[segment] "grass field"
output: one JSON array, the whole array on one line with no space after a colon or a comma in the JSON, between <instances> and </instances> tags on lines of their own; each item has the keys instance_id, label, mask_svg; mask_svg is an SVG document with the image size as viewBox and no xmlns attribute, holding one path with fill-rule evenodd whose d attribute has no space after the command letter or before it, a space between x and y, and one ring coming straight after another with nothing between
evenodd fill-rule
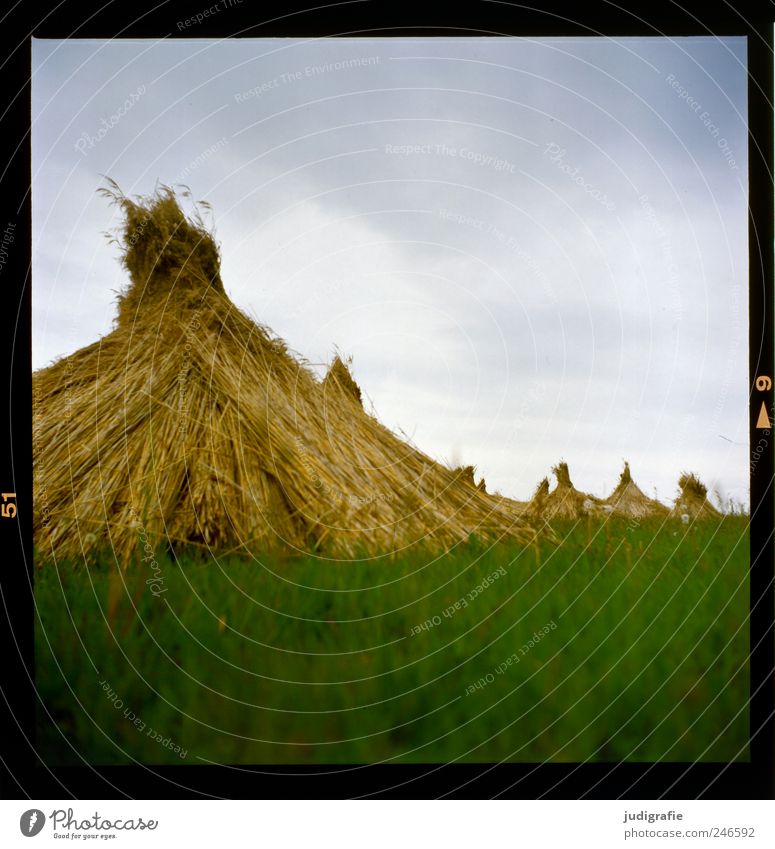
<instances>
[{"instance_id":1,"label":"grass field","mask_svg":"<svg viewBox=\"0 0 775 849\"><path fill-rule=\"evenodd\" d=\"M39 752L50 764L91 763L329 763L478 761L724 761L748 758L748 517L733 516L689 526L618 520L557 528L563 543L529 548L485 547L475 542L435 560L420 556L343 564L281 556L204 562L192 556L177 563L159 557L156 595L145 582L153 577L144 563L121 572L109 556L89 566L36 562L36 682L53 723L39 710Z\"/></svg>"}]
</instances>

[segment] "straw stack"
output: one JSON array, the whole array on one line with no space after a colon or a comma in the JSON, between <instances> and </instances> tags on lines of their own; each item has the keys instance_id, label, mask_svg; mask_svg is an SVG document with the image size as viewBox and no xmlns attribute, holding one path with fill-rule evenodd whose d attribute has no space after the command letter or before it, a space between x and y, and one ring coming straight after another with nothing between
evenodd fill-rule
<instances>
[{"instance_id":1,"label":"straw stack","mask_svg":"<svg viewBox=\"0 0 775 849\"><path fill-rule=\"evenodd\" d=\"M550 490L550 486L548 478L544 477L537 486L531 498L525 507L525 511L532 521L539 522L544 520L546 503Z\"/></svg>"},{"instance_id":2,"label":"straw stack","mask_svg":"<svg viewBox=\"0 0 775 849\"><path fill-rule=\"evenodd\" d=\"M722 514L707 500L707 488L695 474L683 472L678 480L679 494L670 513L675 516L688 516L690 520L713 518L720 518Z\"/></svg>"},{"instance_id":3,"label":"straw stack","mask_svg":"<svg viewBox=\"0 0 775 849\"><path fill-rule=\"evenodd\" d=\"M541 481L528 506L527 511L528 515L542 518L544 521L559 520L574 520L591 513L593 509L603 503L598 498L581 492L574 487L570 477L567 462L561 462L552 468L552 473L556 476L557 485L553 491L549 492L549 481L545 478Z\"/></svg>"},{"instance_id":4,"label":"straw stack","mask_svg":"<svg viewBox=\"0 0 775 849\"><path fill-rule=\"evenodd\" d=\"M531 541L536 533L511 500L489 495L399 438L363 409L360 391L343 362L337 358L323 382L281 340L238 310L227 296L220 275L220 250L198 214L187 218L172 191L164 187L148 198L128 199L114 185L106 192L121 209L125 219L117 239L131 283L119 299L116 327L108 336L35 374L34 537L44 556L77 556L108 545L127 563L143 544L196 545L212 550L257 552L282 546L344 559L368 553L381 554L415 545L444 550L474 535L489 540Z\"/></svg>"},{"instance_id":5,"label":"straw stack","mask_svg":"<svg viewBox=\"0 0 775 849\"><path fill-rule=\"evenodd\" d=\"M641 491L632 478L629 464L626 460L617 486L611 495L605 500L605 504L610 505L614 512L628 517L640 519L648 517L666 517L669 511L667 507L658 501L647 496Z\"/></svg>"}]
</instances>

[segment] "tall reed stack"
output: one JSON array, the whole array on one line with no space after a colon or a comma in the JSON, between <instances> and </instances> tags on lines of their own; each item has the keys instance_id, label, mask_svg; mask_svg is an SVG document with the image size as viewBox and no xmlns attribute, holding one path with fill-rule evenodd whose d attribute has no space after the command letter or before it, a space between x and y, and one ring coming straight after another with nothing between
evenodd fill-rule
<instances>
[{"instance_id":1,"label":"tall reed stack","mask_svg":"<svg viewBox=\"0 0 775 849\"><path fill-rule=\"evenodd\" d=\"M149 197L129 199L113 184L104 192L124 216L117 240L130 283L119 299L115 328L108 336L33 374L35 398L35 542L43 556L80 557L91 550L110 546L125 563L147 545L196 546L221 552L256 552L280 546L343 560L418 546L445 550L475 535L486 540L532 541L536 533L514 501L489 495L395 435L363 409L361 393L344 362L337 358L323 381L271 331L250 319L229 300L222 280L219 248L199 213L185 215L173 191L165 186Z\"/></svg>"}]
</instances>

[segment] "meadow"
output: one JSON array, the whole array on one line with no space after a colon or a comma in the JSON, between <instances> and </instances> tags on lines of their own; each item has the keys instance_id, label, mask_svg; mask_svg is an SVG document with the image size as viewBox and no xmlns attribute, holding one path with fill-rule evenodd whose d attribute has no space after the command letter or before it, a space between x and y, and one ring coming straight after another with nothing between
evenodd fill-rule
<instances>
[{"instance_id":1,"label":"meadow","mask_svg":"<svg viewBox=\"0 0 775 849\"><path fill-rule=\"evenodd\" d=\"M192 552L171 559L159 551L154 574L138 557L122 569L110 552L89 557L89 564L36 560L36 683L42 704L38 711L38 750L47 764L319 763L420 762L730 761L748 759L749 546L747 516L727 516L685 525L676 520L585 520L554 526L561 544L487 546L475 539L439 557L417 552L350 563L286 554L206 559Z\"/></svg>"}]
</instances>

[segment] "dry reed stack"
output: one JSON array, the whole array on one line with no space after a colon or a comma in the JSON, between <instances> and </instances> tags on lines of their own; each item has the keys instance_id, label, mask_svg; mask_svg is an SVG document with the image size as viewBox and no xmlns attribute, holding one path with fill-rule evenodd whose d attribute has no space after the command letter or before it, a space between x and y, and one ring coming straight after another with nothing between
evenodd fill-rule
<instances>
[{"instance_id":1,"label":"dry reed stack","mask_svg":"<svg viewBox=\"0 0 775 849\"><path fill-rule=\"evenodd\" d=\"M679 495L670 514L677 516L687 516L692 519L720 518L722 514L707 500L707 488L695 474L683 472L678 480Z\"/></svg>"},{"instance_id":2,"label":"dry reed stack","mask_svg":"<svg viewBox=\"0 0 775 849\"><path fill-rule=\"evenodd\" d=\"M490 496L404 442L363 410L359 390L342 361L335 362L322 382L267 329L253 322L230 302L221 280L219 250L199 215L185 217L172 190L163 187L149 198L128 199L114 185L107 193L125 215L118 241L131 283L119 299L116 327L107 337L34 374L34 539L43 557L78 556L109 545L126 564L148 544L193 544L223 552L232 550L257 551L283 546L344 558L424 544L435 549L449 548L474 533L485 539L533 540L534 531L509 499Z\"/></svg>"},{"instance_id":3,"label":"dry reed stack","mask_svg":"<svg viewBox=\"0 0 775 849\"><path fill-rule=\"evenodd\" d=\"M537 522L545 521L545 511L547 499L550 491L550 486L548 478L544 477L537 486L530 500L525 506L524 510L531 520Z\"/></svg>"},{"instance_id":4,"label":"dry reed stack","mask_svg":"<svg viewBox=\"0 0 775 849\"><path fill-rule=\"evenodd\" d=\"M642 492L632 479L629 464L626 460L617 486L611 495L604 501L617 513L628 517L640 519L648 517L664 517L668 515L668 508L655 499L651 499Z\"/></svg>"},{"instance_id":5,"label":"dry reed stack","mask_svg":"<svg viewBox=\"0 0 775 849\"><path fill-rule=\"evenodd\" d=\"M578 491L572 484L567 463L561 462L551 469L557 480L557 486L550 493L548 481L545 477L539 485L528 507L528 514L539 516L546 521L555 520L575 520L590 513L593 508L603 503L598 498Z\"/></svg>"}]
</instances>

